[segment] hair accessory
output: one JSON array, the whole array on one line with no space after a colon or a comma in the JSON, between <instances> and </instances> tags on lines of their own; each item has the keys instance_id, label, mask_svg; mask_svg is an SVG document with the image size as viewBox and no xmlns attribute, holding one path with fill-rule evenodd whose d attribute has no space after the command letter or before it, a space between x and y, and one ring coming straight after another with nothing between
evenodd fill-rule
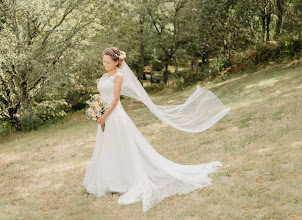
<instances>
[{"instance_id":1,"label":"hair accessory","mask_svg":"<svg viewBox=\"0 0 302 220\"><path fill-rule=\"evenodd\" d=\"M124 51L120 51L120 55L119 58L122 59L126 58L126 53Z\"/></svg>"}]
</instances>

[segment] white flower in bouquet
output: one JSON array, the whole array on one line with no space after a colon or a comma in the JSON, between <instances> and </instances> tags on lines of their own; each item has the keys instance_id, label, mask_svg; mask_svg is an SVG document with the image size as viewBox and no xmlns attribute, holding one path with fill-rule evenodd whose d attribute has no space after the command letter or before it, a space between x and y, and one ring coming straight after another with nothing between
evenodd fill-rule
<instances>
[{"instance_id":1,"label":"white flower in bouquet","mask_svg":"<svg viewBox=\"0 0 302 220\"><path fill-rule=\"evenodd\" d=\"M87 108L86 110L87 118L90 119L94 120L96 122L98 117L102 117L100 116L103 115L107 109L107 104L105 100L98 94L94 94L96 95L90 95L90 100L86 100L86 102L89 106L88 110ZM105 125L102 125L102 129L104 132L105 126Z\"/></svg>"}]
</instances>

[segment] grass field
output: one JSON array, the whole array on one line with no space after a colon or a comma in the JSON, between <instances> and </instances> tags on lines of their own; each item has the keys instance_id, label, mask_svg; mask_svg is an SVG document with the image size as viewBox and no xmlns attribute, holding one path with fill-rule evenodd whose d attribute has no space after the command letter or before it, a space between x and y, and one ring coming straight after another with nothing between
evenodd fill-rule
<instances>
[{"instance_id":1,"label":"grass field","mask_svg":"<svg viewBox=\"0 0 302 220\"><path fill-rule=\"evenodd\" d=\"M37 131L14 134L0 144L0 219L134 219L302 219L302 65L275 65L252 73L233 74L225 81L217 80L200 83L201 87L209 89L228 107L232 108L228 114L208 130L198 134L191 134L179 131L162 123L142 104L127 100L123 101L124 108L145 136L160 154L175 162L185 164L198 164L216 160L221 161L223 165L217 172L210 175L213 185L184 195L178 195L167 198L146 213L142 212L141 203L123 206L117 204L118 195L108 196L99 199L87 194L82 183L85 171L93 151L97 125L86 119L84 111L70 114L61 122L43 127ZM181 104L195 89L195 85L177 93L167 89L151 97L156 104Z\"/></svg>"}]
</instances>

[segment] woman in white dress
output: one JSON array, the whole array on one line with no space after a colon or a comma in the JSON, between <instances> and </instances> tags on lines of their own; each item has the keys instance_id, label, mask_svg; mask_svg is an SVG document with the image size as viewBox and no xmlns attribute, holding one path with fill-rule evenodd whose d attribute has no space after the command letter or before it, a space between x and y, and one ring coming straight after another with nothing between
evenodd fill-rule
<instances>
[{"instance_id":1,"label":"woman in white dress","mask_svg":"<svg viewBox=\"0 0 302 220\"><path fill-rule=\"evenodd\" d=\"M98 118L98 126L94 151L86 171L83 182L87 192L95 195L101 197L113 192L119 193L120 197L117 203L125 205L142 201L143 212L145 212L157 203L161 201L166 197L177 194L185 194L197 189L211 185L211 178L207 177L211 173L217 171L217 167L222 165L219 161L215 161L204 164L194 165L183 165L175 163L165 158L158 153L145 138L126 113L123 108L120 101L120 97L123 85L126 87L128 77L119 69L123 64L125 56L118 48L112 47L104 50L103 55L103 64L108 72L101 77L97 86L101 96L105 99L109 107L102 117ZM180 129L181 124L178 119L173 121L174 117L170 117L168 113L172 112L178 106L170 106L166 108L149 103L148 108L162 120L181 130L187 130L184 126ZM209 127L225 115L230 108L221 110L214 116L215 120L206 126ZM105 123L105 129L103 133L101 125ZM193 97L189 97L185 104L190 102ZM182 104L181 113L185 112ZM135 91L139 94L137 88L130 91ZM195 115L195 122L199 118ZM176 111L180 112L179 107ZM148 103L145 98L145 104ZM197 133L202 130L196 130Z\"/></svg>"}]
</instances>

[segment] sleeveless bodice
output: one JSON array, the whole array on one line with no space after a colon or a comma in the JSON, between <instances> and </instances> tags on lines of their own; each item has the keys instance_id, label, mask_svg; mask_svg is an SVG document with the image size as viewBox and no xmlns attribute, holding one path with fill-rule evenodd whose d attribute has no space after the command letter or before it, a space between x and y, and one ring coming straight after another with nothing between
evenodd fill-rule
<instances>
[{"instance_id":1,"label":"sleeveless bodice","mask_svg":"<svg viewBox=\"0 0 302 220\"><path fill-rule=\"evenodd\" d=\"M112 76L102 76L99 80L98 85L97 83L97 88L100 93L100 94L106 101L108 107L110 103L111 103L114 97L114 80L117 75L122 75L119 71L118 73ZM122 111L123 108L122 107L120 100L119 100L117 105L113 111L110 115L112 115L113 112Z\"/></svg>"}]
</instances>

